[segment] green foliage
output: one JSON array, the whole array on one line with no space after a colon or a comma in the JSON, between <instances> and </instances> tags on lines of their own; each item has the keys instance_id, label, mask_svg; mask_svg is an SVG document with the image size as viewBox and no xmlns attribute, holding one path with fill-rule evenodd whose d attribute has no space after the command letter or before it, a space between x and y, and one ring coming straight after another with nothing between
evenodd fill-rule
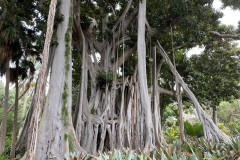
<instances>
[{"instance_id":1,"label":"green foliage","mask_svg":"<svg viewBox=\"0 0 240 160\"><path fill-rule=\"evenodd\" d=\"M225 127L225 124L220 122L219 124L218 122L218 128L225 133L225 134L230 135L231 131L230 130L226 125Z\"/></svg>"},{"instance_id":2,"label":"green foliage","mask_svg":"<svg viewBox=\"0 0 240 160\"><path fill-rule=\"evenodd\" d=\"M240 137L232 138L232 144L227 144L220 142L216 143L209 140L203 138L197 139L191 138L193 139L187 139L185 143L181 143L177 140L165 147L152 149L147 151L140 151L137 153L134 151L129 149L121 150L115 150L103 153L100 153L98 157L92 157L84 153L72 153L68 156L65 157L65 160L76 159L81 159L88 160L86 159L107 160L121 160L119 159L134 160L154 160L158 159L165 160L218 160L237 160L240 156L239 154L240 150Z\"/></svg>"},{"instance_id":3,"label":"green foliage","mask_svg":"<svg viewBox=\"0 0 240 160\"><path fill-rule=\"evenodd\" d=\"M73 151L73 139L71 135L66 133L64 135L64 140L67 141L68 139L69 147L70 151Z\"/></svg>"},{"instance_id":4,"label":"green foliage","mask_svg":"<svg viewBox=\"0 0 240 160\"><path fill-rule=\"evenodd\" d=\"M103 34L103 38L106 39L110 40L112 38L113 34L111 30L110 29L106 29L104 33Z\"/></svg>"},{"instance_id":5,"label":"green foliage","mask_svg":"<svg viewBox=\"0 0 240 160\"><path fill-rule=\"evenodd\" d=\"M225 159L229 160L234 159L238 159L239 157L239 152L238 148L233 147L231 144L225 144L221 142L217 143L215 143L210 140L203 139L199 139L195 142L196 143L192 145L196 146L194 147L200 149L201 152L205 154L207 153L210 157L216 157L218 159ZM232 142L234 139L237 143L239 146L239 140L238 142L235 140L240 138L233 138Z\"/></svg>"},{"instance_id":6,"label":"green foliage","mask_svg":"<svg viewBox=\"0 0 240 160\"><path fill-rule=\"evenodd\" d=\"M7 152L10 152L10 147L6 147L2 153L0 155L0 159L3 160L8 160L9 158L9 154L8 156Z\"/></svg>"},{"instance_id":7,"label":"green foliage","mask_svg":"<svg viewBox=\"0 0 240 160\"><path fill-rule=\"evenodd\" d=\"M64 91L62 95L62 97L64 105L66 104L68 95L67 90L68 90L68 86L66 82L64 84Z\"/></svg>"},{"instance_id":8,"label":"green foliage","mask_svg":"<svg viewBox=\"0 0 240 160\"><path fill-rule=\"evenodd\" d=\"M71 46L70 48L71 42L71 35L73 19L72 18L72 8L70 12L69 23L68 28L65 34L65 48L66 46L65 55L65 75L67 78L70 68L70 63L69 65L71 50ZM63 117L64 122L64 126L67 126L69 124L69 120L68 116L69 116L67 104L68 96L68 84L67 80L65 80L64 85L64 90L62 94L63 105L61 109L61 113Z\"/></svg>"},{"instance_id":9,"label":"green foliage","mask_svg":"<svg viewBox=\"0 0 240 160\"><path fill-rule=\"evenodd\" d=\"M64 140L66 141L68 138L68 134L66 132L64 135Z\"/></svg>"},{"instance_id":10,"label":"green foliage","mask_svg":"<svg viewBox=\"0 0 240 160\"><path fill-rule=\"evenodd\" d=\"M64 122L64 126L67 126L69 124L68 119L69 119L68 116L68 109L66 105L67 105L68 91L68 86L66 82L64 84L64 90L62 94L63 105L61 109L61 113L63 117Z\"/></svg>"},{"instance_id":11,"label":"green foliage","mask_svg":"<svg viewBox=\"0 0 240 160\"><path fill-rule=\"evenodd\" d=\"M107 87L105 86L111 87L113 82L113 73L114 72L110 71L107 73L103 70L98 70L98 72L96 78L98 82L98 84L101 89L105 89Z\"/></svg>"},{"instance_id":12,"label":"green foliage","mask_svg":"<svg viewBox=\"0 0 240 160\"><path fill-rule=\"evenodd\" d=\"M217 41L213 39L209 39L206 45L205 52L199 55L195 55L190 58L191 65L190 71L190 75L188 78L188 82L189 86L197 97L199 101L209 107L216 107L222 101L228 101L234 98L239 98L239 88L240 90L239 81L239 75L238 71L239 65L239 48L236 48L236 44L232 43L227 40L221 40Z\"/></svg>"},{"instance_id":13,"label":"green foliage","mask_svg":"<svg viewBox=\"0 0 240 160\"><path fill-rule=\"evenodd\" d=\"M218 115L220 123L219 122L219 127L225 131L225 133L233 135L239 134L240 130L240 99L236 99L229 102L224 101L220 103L219 107L218 108Z\"/></svg>"},{"instance_id":14,"label":"green foliage","mask_svg":"<svg viewBox=\"0 0 240 160\"><path fill-rule=\"evenodd\" d=\"M127 60L124 64L124 75L127 76L132 76L134 74L136 65L137 65L137 55L135 54L133 54L133 56Z\"/></svg>"},{"instance_id":15,"label":"green foliage","mask_svg":"<svg viewBox=\"0 0 240 160\"><path fill-rule=\"evenodd\" d=\"M65 156L64 160L76 160L74 159L79 160L85 160L90 159L90 156L89 155L82 152L81 153L79 152L73 152L75 153L71 153L69 154L71 155Z\"/></svg>"},{"instance_id":16,"label":"green foliage","mask_svg":"<svg viewBox=\"0 0 240 160\"><path fill-rule=\"evenodd\" d=\"M91 20L87 15L85 12L83 12L80 14L81 24L82 29L86 29L90 26L91 22Z\"/></svg>"},{"instance_id":17,"label":"green foliage","mask_svg":"<svg viewBox=\"0 0 240 160\"><path fill-rule=\"evenodd\" d=\"M203 128L201 123L200 122L194 123L193 124L188 121L185 121L184 124L184 130L187 135L195 137L200 137L204 136Z\"/></svg>"},{"instance_id":18,"label":"green foliage","mask_svg":"<svg viewBox=\"0 0 240 160\"><path fill-rule=\"evenodd\" d=\"M7 155L9 153L10 155L10 150L12 134L13 124L14 118L14 114L13 110L9 112L7 118L7 123L6 144L6 148L10 149L7 151ZM5 89L4 86L0 80L0 102L1 100L0 109L0 124L2 120L3 110L4 101L5 91L4 93ZM9 97L9 106L13 104L15 101L15 88L11 88L10 86ZM19 110L18 114L20 115L22 114L23 102L23 98L19 100ZM18 116L17 126L17 133L18 133L20 125L24 119L23 120L21 116ZM1 156L0 158L1 160Z\"/></svg>"},{"instance_id":19,"label":"green foliage","mask_svg":"<svg viewBox=\"0 0 240 160\"><path fill-rule=\"evenodd\" d=\"M91 114L96 115L97 111L96 109L92 108L91 110Z\"/></svg>"},{"instance_id":20,"label":"green foliage","mask_svg":"<svg viewBox=\"0 0 240 160\"><path fill-rule=\"evenodd\" d=\"M179 116L177 115L178 111L178 107L175 105L171 103L167 105L164 111L162 118L163 124L166 124L166 126L171 127L171 126L175 126L176 125L176 121L177 119L173 117Z\"/></svg>"},{"instance_id":21,"label":"green foliage","mask_svg":"<svg viewBox=\"0 0 240 160\"><path fill-rule=\"evenodd\" d=\"M71 135L68 136L69 142L69 149L72 153L73 152L73 148L74 150L73 145L73 139Z\"/></svg>"},{"instance_id":22,"label":"green foliage","mask_svg":"<svg viewBox=\"0 0 240 160\"><path fill-rule=\"evenodd\" d=\"M63 106L61 109L61 113L63 117L64 122L64 126L67 126L69 124L68 119L68 110L66 106Z\"/></svg>"},{"instance_id":23,"label":"green foliage","mask_svg":"<svg viewBox=\"0 0 240 160\"><path fill-rule=\"evenodd\" d=\"M179 134L180 132L178 128L174 129L175 128L168 128L165 132L165 137L167 141L171 143L172 142L177 139L179 139Z\"/></svg>"},{"instance_id":24,"label":"green foliage","mask_svg":"<svg viewBox=\"0 0 240 160\"><path fill-rule=\"evenodd\" d=\"M238 0L221 0L223 3L224 7L226 7L230 6L232 8L238 10L236 9L240 9L240 4Z\"/></svg>"}]
</instances>

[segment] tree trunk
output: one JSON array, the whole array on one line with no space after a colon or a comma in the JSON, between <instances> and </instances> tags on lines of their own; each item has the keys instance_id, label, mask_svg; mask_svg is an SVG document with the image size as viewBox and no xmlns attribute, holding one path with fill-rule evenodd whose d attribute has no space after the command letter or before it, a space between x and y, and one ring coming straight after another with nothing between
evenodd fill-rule
<instances>
[{"instance_id":1,"label":"tree trunk","mask_svg":"<svg viewBox=\"0 0 240 160\"><path fill-rule=\"evenodd\" d=\"M79 142L84 149L90 153L95 154L102 151L125 148L138 149L149 148L157 144L162 146L166 144L162 135L160 119L161 119L159 105L159 95L162 91L156 84L155 103L154 101L155 109L153 113L151 110L151 102L147 84L146 69L145 23L146 4L141 4L139 12L139 26L139 44L131 48L124 50L127 45L124 44L124 31L125 25L124 20L120 20L122 25L116 26L119 31L113 33L113 40L107 40L101 43L96 44L88 31L82 31L80 26L77 25L77 18L74 23L74 39L77 44L76 49L80 53L82 58L81 85L81 89L79 90L77 103L74 118L74 123L77 137ZM138 45L139 49L139 64L135 66L134 74L130 76L124 76L123 72L122 77L117 79L119 67L124 68L124 62L133 55ZM109 83L105 84L103 89L97 78L98 71L109 73L112 67L113 79L111 86ZM97 51L101 56L101 62L99 63L92 62L91 57L88 53L95 54ZM122 55L118 57L118 51L120 47L124 51ZM117 36L121 35L122 40L115 41ZM111 62L111 58L116 59L113 65ZM122 44L116 47L117 43ZM154 82L158 82L156 78ZM154 113L154 121L152 116Z\"/></svg>"},{"instance_id":2,"label":"tree trunk","mask_svg":"<svg viewBox=\"0 0 240 160\"><path fill-rule=\"evenodd\" d=\"M16 89L15 98L15 102L14 117L13 129L12 138L12 142L11 146L10 159L16 158L15 157L15 146L16 140L17 128L18 108L18 78L15 83L16 87L15 85ZM17 65L18 67L18 64Z\"/></svg>"},{"instance_id":3,"label":"tree trunk","mask_svg":"<svg viewBox=\"0 0 240 160\"><path fill-rule=\"evenodd\" d=\"M20 100L28 90L30 86L30 83L28 88L28 85L27 87L24 91L18 98L18 100ZM7 113L8 114L10 112L15 105L15 102L8 108ZM2 121L0 125L0 131L2 127Z\"/></svg>"},{"instance_id":4,"label":"tree trunk","mask_svg":"<svg viewBox=\"0 0 240 160\"><path fill-rule=\"evenodd\" d=\"M25 89L22 94L18 97L18 101L19 100L26 94L30 87L30 83L32 82L29 82L29 84L27 84ZM17 105L14 103L8 108L8 113L12 110L13 106Z\"/></svg>"},{"instance_id":5,"label":"tree trunk","mask_svg":"<svg viewBox=\"0 0 240 160\"><path fill-rule=\"evenodd\" d=\"M154 117L154 121L155 137L155 145L159 147L162 147L167 145L167 144L163 136L162 129L161 121L160 104L159 99L160 101L160 94L158 88L158 75L160 71L160 68L159 71L157 70L156 57L156 46L154 46L153 49L153 74L152 72L153 76L152 82L153 86L153 99Z\"/></svg>"},{"instance_id":6,"label":"tree trunk","mask_svg":"<svg viewBox=\"0 0 240 160\"><path fill-rule=\"evenodd\" d=\"M217 123L217 109L215 105L213 108L212 106L213 110L213 121L217 126L218 121Z\"/></svg>"},{"instance_id":7,"label":"tree trunk","mask_svg":"<svg viewBox=\"0 0 240 160\"><path fill-rule=\"evenodd\" d=\"M24 121L23 117L24 118L25 117L27 108L27 104L29 97L29 95L33 94L31 92L30 94L26 94L24 98L23 106L22 109L23 107L21 117Z\"/></svg>"},{"instance_id":8,"label":"tree trunk","mask_svg":"<svg viewBox=\"0 0 240 160\"><path fill-rule=\"evenodd\" d=\"M4 107L2 121L2 125L0 135L0 153L2 153L5 147L6 137L7 121L7 114L8 106L9 90L10 74L10 70L9 66L10 58L7 58L5 66L6 66L6 81L5 92Z\"/></svg>"},{"instance_id":9,"label":"tree trunk","mask_svg":"<svg viewBox=\"0 0 240 160\"><path fill-rule=\"evenodd\" d=\"M34 97L32 98L36 99L34 101L35 103L33 111L30 125L30 129L28 139L28 149L26 155L26 159L33 159L42 157L35 157L36 148L37 134L38 130L38 126L42 105L42 100L43 102L45 88L46 82L47 62L48 62L50 43L52 38L53 30L54 20L56 9L57 0L51 0L51 1L48 18L47 27L46 39L45 40L43 53L42 64L39 74L38 81L36 88L36 92Z\"/></svg>"},{"instance_id":10,"label":"tree trunk","mask_svg":"<svg viewBox=\"0 0 240 160\"><path fill-rule=\"evenodd\" d=\"M32 98L31 104L29 108L23 124L23 125L19 131L19 135L18 139L16 143L16 148L22 147L24 147L22 146L27 147L28 135L30 126L30 122L32 118L32 115L34 107L35 102L34 98ZM35 92L34 91L33 97L34 97L35 96Z\"/></svg>"},{"instance_id":11,"label":"tree trunk","mask_svg":"<svg viewBox=\"0 0 240 160\"><path fill-rule=\"evenodd\" d=\"M179 113L179 122L180 138L182 143L184 143L185 140L184 129L183 113L182 97L181 91L181 87L177 82L176 86L177 96L178 105Z\"/></svg>"},{"instance_id":12,"label":"tree trunk","mask_svg":"<svg viewBox=\"0 0 240 160\"><path fill-rule=\"evenodd\" d=\"M137 48L138 60L138 78L140 90L140 94L142 106L144 111L146 130L146 135L145 144L144 148L147 148L152 147L153 129L152 119L152 115L150 101L148 91L146 73L146 53L145 34L146 12L146 0L142 0L139 4L138 24L138 44Z\"/></svg>"},{"instance_id":13,"label":"tree trunk","mask_svg":"<svg viewBox=\"0 0 240 160\"><path fill-rule=\"evenodd\" d=\"M65 155L69 154L70 150L73 153L74 149L79 151L80 148L75 145L77 141L73 129L71 113L72 99L72 64L71 49L72 21L71 0L63 0L60 5L60 13L64 16L64 20L58 25L57 33L57 37L58 45L56 48L55 55L53 60L51 78L50 82L48 95L39 127L37 140L36 145L37 146L35 160L49 159L63 159Z\"/></svg>"},{"instance_id":14,"label":"tree trunk","mask_svg":"<svg viewBox=\"0 0 240 160\"><path fill-rule=\"evenodd\" d=\"M30 122L32 118L32 115L35 103L35 99L33 98L32 98L31 103L29 107L25 118L22 126L19 131L19 136L16 144L16 148L23 147L23 146L27 147L28 135L30 126ZM55 46L53 46L50 50L50 55L48 61L48 65L47 70L46 75L47 74L48 74L51 68L52 63L54 56L55 50ZM33 90L33 95L32 97L35 97L36 91L36 87ZM29 86L30 88L30 81L28 86L27 84L27 88ZM37 79L36 85L37 86L38 81ZM46 79L47 75L45 77ZM43 91L44 93L46 92L44 91ZM29 94L28 96L30 96ZM23 108L25 108L24 106Z\"/></svg>"}]
</instances>

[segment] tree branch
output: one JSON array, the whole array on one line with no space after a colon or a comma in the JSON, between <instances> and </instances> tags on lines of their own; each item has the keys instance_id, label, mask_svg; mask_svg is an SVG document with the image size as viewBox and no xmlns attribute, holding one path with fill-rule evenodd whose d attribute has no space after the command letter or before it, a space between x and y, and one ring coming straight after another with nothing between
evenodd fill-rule
<instances>
[{"instance_id":1,"label":"tree branch","mask_svg":"<svg viewBox=\"0 0 240 160\"><path fill-rule=\"evenodd\" d=\"M119 30L121 31L116 31L114 32L115 36L114 36L116 40L120 35L121 35L124 30L126 30L127 27L134 21L136 16L137 16L138 8L136 8L128 17L123 25L124 26L120 29Z\"/></svg>"},{"instance_id":2,"label":"tree branch","mask_svg":"<svg viewBox=\"0 0 240 160\"><path fill-rule=\"evenodd\" d=\"M218 32L214 31L210 31L210 35L211 34L221 38L231 38L236 40L240 40L240 34L222 34Z\"/></svg>"},{"instance_id":3,"label":"tree branch","mask_svg":"<svg viewBox=\"0 0 240 160\"><path fill-rule=\"evenodd\" d=\"M131 48L125 51L124 56L123 55L117 59L117 61L115 63L113 69L115 67L119 68L123 63L123 60L125 63L126 60L130 58L130 57L137 49L137 44L135 44L134 47Z\"/></svg>"},{"instance_id":4,"label":"tree branch","mask_svg":"<svg viewBox=\"0 0 240 160\"><path fill-rule=\"evenodd\" d=\"M102 49L103 43L98 42L94 36L89 32L88 31L84 31L84 34L87 39L87 40L92 42L94 47L98 53L99 52L101 55L102 53L103 47Z\"/></svg>"},{"instance_id":5,"label":"tree branch","mask_svg":"<svg viewBox=\"0 0 240 160\"><path fill-rule=\"evenodd\" d=\"M157 65L156 73L157 77L160 73L160 72L162 65L165 61L164 59L161 59L160 63Z\"/></svg>"},{"instance_id":6,"label":"tree branch","mask_svg":"<svg viewBox=\"0 0 240 160\"><path fill-rule=\"evenodd\" d=\"M115 25L114 26L112 30L112 32L114 32L123 19L123 17L124 19L126 15L129 10L131 5L133 1L134 0L130 0L127 5L122 14Z\"/></svg>"},{"instance_id":7,"label":"tree branch","mask_svg":"<svg viewBox=\"0 0 240 160\"><path fill-rule=\"evenodd\" d=\"M120 45L121 44L123 44L123 42L131 39L130 37L124 37L124 40L123 38L116 43L115 45L116 47Z\"/></svg>"},{"instance_id":8,"label":"tree branch","mask_svg":"<svg viewBox=\"0 0 240 160\"><path fill-rule=\"evenodd\" d=\"M159 93L168 94L166 95L174 96L174 92L163 88L162 87L158 87L158 88Z\"/></svg>"},{"instance_id":9,"label":"tree branch","mask_svg":"<svg viewBox=\"0 0 240 160\"><path fill-rule=\"evenodd\" d=\"M19 101L26 93L30 87L30 83L25 86L27 86L23 93L22 93L18 98ZM12 109L15 104L15 101L8 109L7 113L9 113Z\"/></svg>"}]
</instances>

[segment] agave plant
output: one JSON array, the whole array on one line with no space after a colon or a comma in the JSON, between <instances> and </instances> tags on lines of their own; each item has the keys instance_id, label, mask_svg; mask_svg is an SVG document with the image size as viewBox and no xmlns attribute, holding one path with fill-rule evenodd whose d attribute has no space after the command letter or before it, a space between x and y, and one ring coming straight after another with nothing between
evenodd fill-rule
<instances>
[{"instance_id":1,"label":"agave plant","mask_svg":"<svg viewBox=\"0 0 240 160\"><path fill-rule=\"evenodd\" d=\"M223 142L214 142L210 140L207 140L203 138L198 139L191 137L186 139L185 143L181 143L180 140L176 140L168 146L163 148L156 148L152 150L136 152L130 149L118 150L108 151L110 152L99 153L99 157L93 157L88 155L84 153L72 153L63 160L86 160L90 159L101 160L159 160L157 159L166 160L238 160L240 157L239 155L240 151L240 137L233 138L231 144L226 144Z\"/></svg>"},{"instance_id":2,"label":"agave plant","mask_svg":"<svg viewBox=\"0 0 240 160\"><path fill-rule=\"evenodd\" d=\"M90 159L90 156L88 154L81 152L82 153L78 152L73 152L75 153L70 153L70 155L65 156L64 160L85 160Z\"/></svg>"},{"instance_id":3,"label":"agave plant","mask_svg":"<svg viewBox=\"0 0 240 160\"><path fill-rule=\"evenodd\" d=\"M240 136L236 137L231 140L231 147L234 151L239 153L240 151Z\"/></svg>"}]
</instances>

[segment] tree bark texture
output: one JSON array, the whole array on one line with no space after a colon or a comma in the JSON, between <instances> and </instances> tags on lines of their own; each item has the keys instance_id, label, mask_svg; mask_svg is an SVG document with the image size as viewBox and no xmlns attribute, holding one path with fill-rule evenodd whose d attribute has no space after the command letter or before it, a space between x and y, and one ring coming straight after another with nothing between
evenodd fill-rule
<instances>
[{"instance_id":1,"label":"tree bark texture","mask_svg":"<svg viewBox=\"0 0 240 160\"><path fill-rule=\"evenodd\" d=\"M34 106L30 125L30 129L28 139L28 146L26 155L26 159L30 159L41 158L39 157L35 157L35 154L37 145L36 143L37 139L37 135L39 123L39 120L42 107L42 103L43 101L45 88L46 82L47 62L48 63L49 50L53 32L54 19L55 15L56 9L57 0L51 0L48 18L47 26L47 31L45 40L43 53L42 64L39 74L38 78L38 82L36 86L36 90L34 98L34 102L35 102Z\"/></svg>"},{"instance_id":2,"label":"tree bark texture","mask_svg":"<svg viewBox=\"0 0 240 160\"><path fill-rule=\"evenodd\" d=\"M138 58L138 78L140 90L141 104L142 102L143 109L145 114L146 132L145 148L147 148L151 147L152 142L153 138L152 136L154 131L153 128L152 119L152 115L150 101L148 91L146 73L146 53L145 34L146 12L146 0L141 1L143 2L139 2L139 6L138 23L138 44L137 48Z\"/></svg>"},{"instance_id":3,"label":"tree bark texture","mask_svg":"<svg viewBox=\"0 0 240 160\"><path fill-rule=\"evenodd\" d=\"M56 47L54 59L53 60L51 77L48 95L46 103L44 107L43 113L39 127L38 133L36 155L35 160L48 159L62 159L71 152L75 150L82 151L80 147L76 142L76 136L73 129L72 119L71 115L72 97L72 67L71 46L72 24L72 0L65 0L61 2L60 9L61 14L64 16L64 20L58 25L57 36L58 46Z\"/></svg>"},{"instance_id":4,"label":"tree bark texture","mask_svg":"<svg viewBox=\"0 0 240 160\"><path fill-rule=\"evenodd\" d=\"M217 109L215 105L213 108L213 121L217 126L218 121L217 123Z\"/></svg>"},{"instance_id":5,"label":"tree bark texture","mask_svg":"<svg viewBox=\"0 0 240 160\"><path fill-rule=\"evenodd\" d=\"M18 78L15 83L16 87L15 85L16 90L15 97L15 101L14 116L13 128L12 137L12 141L10 155L10 159L16 158L15 157L15 146L16 140L17 130L18 110Z\"/></svg>"},{"instance_id":6,"label":"tree bark texture","mask_svg":"<svg viewBox=\"0 0 240 160\"><path fill-rule=\"evenodd\" d=\"M180 138L182 143L184 143L185 139L184 128L183 113L182 97L181 90L181 86L178 84L176 84L177 99L178 103L179 117L179 124Z\"/></svg>"}]
</instances>

